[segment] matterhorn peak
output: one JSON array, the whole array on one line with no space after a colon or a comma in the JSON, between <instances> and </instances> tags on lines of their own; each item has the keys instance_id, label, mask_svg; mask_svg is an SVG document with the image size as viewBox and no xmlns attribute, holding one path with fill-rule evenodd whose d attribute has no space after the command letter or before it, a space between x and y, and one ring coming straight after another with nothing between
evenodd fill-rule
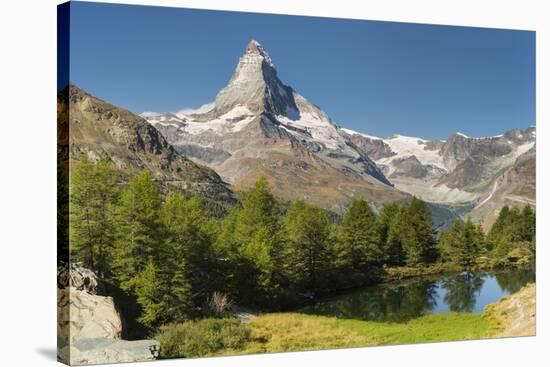
<instances>
[{"instance_id":1,"label":"matterhorn peak","mask_svg":"<svg viewBox=\"0 0 550 367\"><path fill-rule=\"evenodd\" d=\"M270 113L275 116L280 115L297 117L299 113L294 98L294 91L279 80L271 58L260 43L253 39L247 45L245 52L240 58L235 71L227 86L220 91L217 95L213 112L216 117L223 115L238 106L246 106L252 113Z\"/></svg>"},{"instance_id":2,"label":"matterhorn peak","mask_svg":"<svg viewBox=\"0 0 550 367\"><path fill-rule=\"evenodd\" d=\"M267 52L259 42L253 39L251 39L248 44L246 50L246 54L253 55L257 55L262 57L266 62L268 64L272 67L274 67L274 65L270 56Z\"/></svg>"}]
</instances>

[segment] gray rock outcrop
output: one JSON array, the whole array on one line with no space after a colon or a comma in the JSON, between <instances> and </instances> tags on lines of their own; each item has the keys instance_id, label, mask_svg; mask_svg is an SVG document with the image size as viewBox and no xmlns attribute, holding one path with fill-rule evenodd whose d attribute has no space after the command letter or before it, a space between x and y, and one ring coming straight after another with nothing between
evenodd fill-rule
<instances>
[{"instance_id":1,"label":"gray rock outcrop","mask_svg":"<svg viewBox=\"0 0 550 367\"><path fill-rule=\"evenodd\" d=\"M153 360L158 356L159 348L159 342L152 340L143 340L133 341L121 340L123 324L113 298L99 293L104 292L104 288L95 274L91 271L73 263L67 266L58 266L58 320L57 324L58 338L58 359L62 362L72 365L95 364L118 362L131 362Z\"/></svg>"}]
</instances>

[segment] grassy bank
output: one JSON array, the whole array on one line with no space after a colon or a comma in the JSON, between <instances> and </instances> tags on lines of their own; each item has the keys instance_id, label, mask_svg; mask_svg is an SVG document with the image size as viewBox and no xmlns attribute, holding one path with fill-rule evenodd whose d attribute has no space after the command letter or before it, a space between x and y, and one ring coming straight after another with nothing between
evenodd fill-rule
<instances>
[{"instance_id":1,"label":"grassy bank","mask_svg":"<svg viewBox=\"0 0 550 367\"><path fill-rule=\"evenodd\" d=\"M251 322L252 334L253 339L240 351L226 351L220 354L241 354L267 352L276 352L369 346L462 340L488 338L500 331L499 325L485 319L482 315L450 313L424 316L405 323L385 323L355 320L343 320L332 317L316 316L292 313L279 313L260 316Z\"/></svg>"},{"instance_id":2,"label":"grassy bank","mask_svg":"<svg viewBox=\"0 0 550 367\"><path fill-rule=\"evenodd\" d=\"M226 320L227 324L231 323L231 332L225 337L219 334L200 331L201 323L212 324L210 320L196 321L192 331L177 335L175 333L177 329L183 329L181 325L165 328L162 334L156 337L161 341L161 356L165 358L211 356L274 352L313 350L430 342L450 341L487 338L495 335L502 331L501 325L493 319L488 319L481 314L464 314L452 313L428 315L403 323L386 323L367 321L339 319L332 317L318 316L295 313L276 313L261 315L248 324L235 325L234 321ZM187 348L208 343L212 348ZM235 335L240 336L237 341Z\"/></svg>"},{"instance_id":3,"label":"grassy bank","mask_svg":"<svg viewBox=\"0 0 550 367\"><path fill-rule=\"evenodd\" d=\"M155 338L161 342L161 358L213 356L258 353L297 351L435 342L467 340L506 336L535 335L535 285L530 284L513 294L487 307L482 314L460 313L448 313L427 315L402 323L378 322L284 312L260 315L248 323L241 323L235 319L207 319L163 327Z\"/></svg>"}]
</instances>

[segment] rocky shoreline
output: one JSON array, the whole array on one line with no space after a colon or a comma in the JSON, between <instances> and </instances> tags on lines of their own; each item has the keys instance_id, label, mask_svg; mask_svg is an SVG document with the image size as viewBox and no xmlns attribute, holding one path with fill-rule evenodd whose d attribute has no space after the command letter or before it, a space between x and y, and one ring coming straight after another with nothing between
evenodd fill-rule
<instances>
[{"instance_id":1,"label":"rocky shoreline","mask_svg":"<svg viewBox=\"0 0 550 367\"><path fill-rule=\"evenodd\" d=\"M532 283L527 285L515 293L501 299L499 302L489 305L484 312L485 316L497 322L502 330L495 336L501 337L536 336L536 284Z\"/></svg>"}]
</instances>

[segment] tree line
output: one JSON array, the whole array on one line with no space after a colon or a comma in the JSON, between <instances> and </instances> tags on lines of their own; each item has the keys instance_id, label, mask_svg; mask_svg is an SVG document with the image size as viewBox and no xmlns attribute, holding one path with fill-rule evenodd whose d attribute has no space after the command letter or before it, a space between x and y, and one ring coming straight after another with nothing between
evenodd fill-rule
<instances>
[{"instance_id":1,"label":"tree line","mask_svg":"<svg viewBox=\"0 0 550 367\"><path fill-rule=\"evenodd\" d=\"M485 234L480 224L474 224L471 218L467 218L466 222L457 219L450 228L439 235L439 247L441 260L458 264L463 268L468 270L477 265L479 261L484 259L494 265L508 265L512 263L523 265L534 263L536 243L536 214L531 206L526 205L522 208L505 206L501 209L490 230Z\"/></svg>"},{"instance_id":2,"label":"tree line","mask_svg":"<svg viewBox=\"0 0 550 367\"><path fill-rule=\"evenodd\" d=\"M275 309L291 304L300 298L375 282L384 266L422 266L438 261L448 261L469 268L482 253L508 254L517 248L511 241L534 241L534 212L528 206L521 211L507 208L505 215L502 211L487 237L469 218L464 224L458 220L448 232L442 233L438 242L427 203L415 197L407 204L392 203L385 205L378 215L365 199L355 199L340 219L323 210L300 199L284 204L274 197L265 178L260 178L249 192L220 219L203 198L176 191L161 195L152 177L146 170L130 179L127 185L120 185L120 174L106 157L95 163L83 158L72 171L70 189L70 251L73 259L96 272L101 278L135 298L140 310L139 322L147 326L211 315L219 311L211 303L230 305L218 299L221 294L239 304ZM523 225L516 224L519 217Z\"/></svg>"}]
</instances>

